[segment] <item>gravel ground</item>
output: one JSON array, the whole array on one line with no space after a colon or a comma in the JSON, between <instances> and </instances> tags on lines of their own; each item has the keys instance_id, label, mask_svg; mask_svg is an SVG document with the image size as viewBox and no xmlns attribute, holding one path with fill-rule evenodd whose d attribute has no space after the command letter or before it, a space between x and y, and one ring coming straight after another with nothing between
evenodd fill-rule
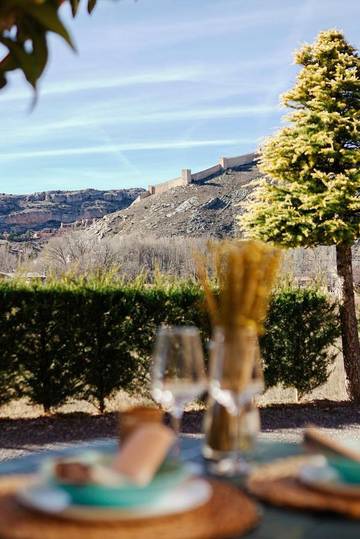
<instances>
[{"instance_id":1,"label":"gravel ground","mask_svg":"<svg viewBox=\"0 0 360 539\"><path fill-rule=\"evenodd\" d=\"M36 451L65 447L84 441L116 437L117 425L117 413L110 413L99 416L80 413L72 413L46 417L19 419L0 418L0 461ZM360 438L360 407L348 402L319 401L314 403L272 406L261 409L262 430L261 439L265 439L277 441L296 441L301 439L302 429L310 423L320 426L333 436L340 437L350 435L355 438ZM186 412L183 424L183 432L188 434L199 435L201 431L203 412Z\"/></svg>"}]
</instances>

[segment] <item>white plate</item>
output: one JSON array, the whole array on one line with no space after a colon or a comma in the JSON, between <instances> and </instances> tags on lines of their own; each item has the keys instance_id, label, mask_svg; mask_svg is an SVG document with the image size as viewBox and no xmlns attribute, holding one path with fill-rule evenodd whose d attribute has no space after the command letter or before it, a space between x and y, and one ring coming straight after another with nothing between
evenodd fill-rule
<instances>
[{"instance_id":1,"label":"white plate","mask_svg":"<svg viewBox=\"0 0 360 539\"><path fill-rule=\"evenodd\" d=\"M330 494L360 498L360 485L352 485L341 480L341 478L337 471L327 463L325 457L316 457L318 460L308 464L301 467L298 478L303 484L319 491Z\"/></svg>"},{"instance_id":2,"label":"white plate","mask_svg":"<svg viewBox=\"0 0 360 539\"><path fill-rule=\"evenodd\" d=\"M341 438L341 444L345 447L354 451L356 451L360 453L360 440L358 439L348 438L344 437L346 438Z\"/></svg>"},{"instance_id":3,"label":"white plate","mask_svg":"<svg viewBox=\"0 0 360 539\"><path fill-rule=\"evenodd\" d=\"M43 484L36 484L30 485L17 493L17 499L24 506L33 510L67 519L88 520L130 520L134 519L156 517L188 511L204 504L211 498L212 489L209 483L202 479L195 478L187 481L166 494L151 505L129 509L111 508L105 508L75 505L71 504L71 499L65 492L55 487Z\"/></svg>"}]
</instances>

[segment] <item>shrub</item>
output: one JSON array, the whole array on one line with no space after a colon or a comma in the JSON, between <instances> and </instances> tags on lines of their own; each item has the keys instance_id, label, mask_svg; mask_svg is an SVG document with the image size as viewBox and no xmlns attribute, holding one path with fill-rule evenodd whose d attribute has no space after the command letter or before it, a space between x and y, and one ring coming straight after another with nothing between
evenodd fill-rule
<instances>
[{"instance_id":1,"label":"shrub","mask_svg":"<svg viewBox=\"0 0 360 539\"><path fill-rule=\"evenodd\" d=\"M71 397L76 396L80 383L79 378L74 375L73 363L76 358L76 342L73 330L77 313L73 311L74 303L74 293L61 287L44 287L35 285L33 288L9 287L6 291L11 303L11 308L4 312L12 323L10 327L2 327L1 338L1 345L8 355L13 354L13 361L10 366L13 373L17 372L17 393L29 398L33 403L43 405L45 412L64 403ZM6 341L9 337L13 340L6 345Z\"/></svg>"},{"instance_id":2,"label":"shrub","mask_svg":"<svg viewBox=\"0 0 360 539\"><path fill-rule=\"evenodd\" d=\"M281 383L284 387L294 387L298 390L300 397L326 382L329 375L329 370L336 356L329 349L335 342L340 333L336 307L323 292L310 288L286 288L277 292L272 301L265 327L265 334L261 339L261 348L265 366L264 374L267 388Z\"/></svg>"},{"instance_id":3,"label":"shrub","mask_svg":"<svg viewBox=\"0 0 360 539\"><path fill-rule=\"evenodd\" d=\"M96 289L85 289L77 299L82 320L78 328L78 359L77 366L82 374L83 386L82 392L84 398L98 406L99 410L103 412L105 408L105 399L111 397L117 389L129 389L133 380L140 375L140 363L133 352L132 343L134 334L139 335L134 326L132 297L134 292L130 289L124 288L120 290L110 286L104 286Z\"/></svg>"},{"instance_id":4,"label":"shrub","mask_svg":"<svg viewBox=\"0 0 360 539\"><path fill-rule=\"evenodd\" d=\"M90 278L68 278L44 283L6 282L0 283L0 405L19 396L28 397L32 403L41 404L47 412L73 398L85 398L103 411L107 400L119 389L142 391L148 386L152 348L157 328L162 324L194 325L199 326L204 343L210 336L209 321L202 307L203 295L199 285L192 281L164 281L159 279L152 285L137 280L130 284L117 280L111 276L98 275ZM287 288L274 295L266 325L266 333L261 342L265 365L265 375L267 387L281 382L284 386L295 386L302 395L325 381L334 355L329 352L329 347L339 333L335 309L324 294L312 289Z\"/></svg>"},{"instance_id":5,"label":"shrub","mask_svg":"<svg viewBox=\"0 0 360 539\"><path fill-rule=\"evenodd\" d=\"M12 288L2 285L0 280L0 370L0 406L21 395L20 386L20 368L18 358L18 348L17 344L23 340L23 328L18 318L19 306L18 302L14 296Z\"/></svg>"}]
</instances>

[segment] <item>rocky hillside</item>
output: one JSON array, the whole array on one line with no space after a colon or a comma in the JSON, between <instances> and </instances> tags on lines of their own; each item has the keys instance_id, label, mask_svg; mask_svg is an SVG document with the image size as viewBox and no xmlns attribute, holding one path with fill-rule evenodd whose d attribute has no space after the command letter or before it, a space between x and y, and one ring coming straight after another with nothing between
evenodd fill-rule
<instances>
[{"instance_id":1,"label":"rocky hillside","mask_svg":"<svg viewBox=\"0 0 360 539\"><path fill-rule=\"evenodd\" d=\"M132 233L150 234L155 237L172 236L190 236L194 237L207 236L218 237L233 236L236 232L236 217L240 212L239 204L247 199L253 188L250 182L259 176L254 155L253 160L235 170L228 170L219 175L211 177L189 185L173 188L163 193L155 194L141 200L122 210L106 216L90 227L89 232L103 238Z\"/></svg>"},{"instance_id":2,"label":"rocky hillside","mask_svg":"<svg viewBox=\"0 0 360 539\"><path fill-rule=\"evenodd\" d=\"M133 234L140 236L148 235L159 238L179 236L188 237L214 237L219 238L236 236L237 232L237 216L243 212L241 205L247 203L255 186L253 180L261 177L256 165L255 154L248 164L192 184L173 188L163 193L155 194L134 203L127 208L104 217L88 228L88 233L92 236L108 239L118 236L127 236ZM313 272L321 274L322 268L326 268L333 277L336 273L334 249L323 247L314 250L301 249L293 251L288 270L303 277ZM360 284L360 242L356 243L353 250L354 274L355 282Z\"/></svg>"},{"instance_id":3,"label":"rocky hillside","mask_svg":"<svg viewBox=\"0 0 360 539\"><path fill-rule=\"evenodd\" d=\"M111 213L129 206L144 189L137 188L106 191L90 189L75 191L56 191L42 192L29 195L18 195L0 194L0 232L22 233L30 230L37 231L46 228L57 228L63 223L68 224L82 219L87 220L97 219Z\"/></svg>"}]
</instances>

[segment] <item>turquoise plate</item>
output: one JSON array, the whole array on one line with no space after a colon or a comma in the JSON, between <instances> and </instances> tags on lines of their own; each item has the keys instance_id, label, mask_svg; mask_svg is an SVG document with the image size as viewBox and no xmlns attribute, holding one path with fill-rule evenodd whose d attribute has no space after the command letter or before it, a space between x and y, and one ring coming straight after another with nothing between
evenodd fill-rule
<instances>
[{"instance_id":1,"label":"turquoise plate","mask_svg":"<svg viewBox=\"0 0 360 539\"><path fill-rule=\"evenodd\" d=\"M82 486L60 482L47 473L49 483L66 492L71 498L73 504L90 506L127 508L139 506L148 506L157 501L166 492L171 490L187 479L192 475L190 470L186 465L172 461L165 461L151 483L144 487L140 487L130 483L123 483L118 487L114 487L91 484ZM51 470L48 465L47 472Z\"/></svg>"},{"instance_id":2,"label":"turquoise plate","mask_svg":"<svg viewBox=\"0 0 360 539\"><path fill-rule=\"evenodd\" d=\"M360 495L360 482L356 481L359 465L345 459L336 457L328 459L320 455L310 458L308 462L299 469L299 480L310 487L328 494L344 497L356 498L359 499ZM355 475L353 463L355 465Z\"/></svg>"},{"instance_id":3,"label":"turquoise plate","mask_svg":"<svg viewBox=\"0 0 360 539\"><path fill-rule=\"evenodd\" d=\"M356 485L354 484L360 485L360 463L353 461L349 459L338 457L327 457L329 465L337 471L341 479L345 482L349 484Z\"/></svg>"}]
</instances>

